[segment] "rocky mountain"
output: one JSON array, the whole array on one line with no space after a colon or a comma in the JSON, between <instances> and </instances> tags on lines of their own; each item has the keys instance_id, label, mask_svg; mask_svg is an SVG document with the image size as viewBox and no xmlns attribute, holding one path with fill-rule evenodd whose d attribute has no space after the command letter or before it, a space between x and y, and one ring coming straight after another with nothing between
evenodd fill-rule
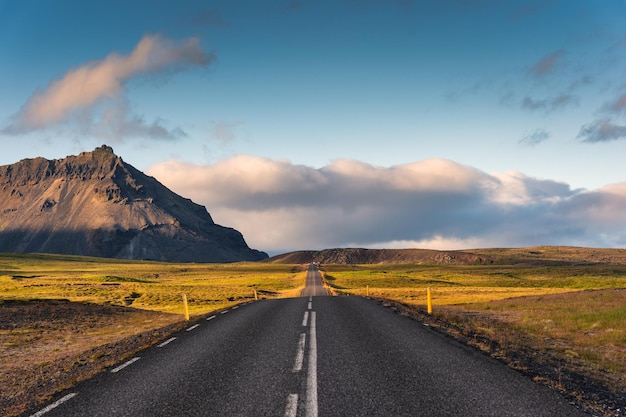
<instances>
[{"instance_id":1,"label":"rocky mountain","mask_svg":"<svg viewBox=\"0 0 626 417\"><path fill-rule=\"evenodd\" d=\"M109 146L104 145L91 151L57 160L49 160L42 158L26 159L11 165L0 166L0 252L38 252L132 259L147 259L178 262L224 262L261 260L267 258L267 254L249 248L241 234L236 230L215 224L206 208L172 192L152 177L148 176L126 163Z\"/></svg>"}]
</instances>

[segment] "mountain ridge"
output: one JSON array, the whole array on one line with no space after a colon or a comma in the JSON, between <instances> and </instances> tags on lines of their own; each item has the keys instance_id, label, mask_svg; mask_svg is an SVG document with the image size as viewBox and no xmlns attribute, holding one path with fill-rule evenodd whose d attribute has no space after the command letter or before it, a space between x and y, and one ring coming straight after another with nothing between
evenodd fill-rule
<instances>
[{"instance_id":1,"label":"mountain ridge","mask_svg":"<svg viewBox=\"0 0 626 417\"><path fill-rule=\"evenodd\" d=\"M614 248L589 248L570 246L532 246L534 247L451 250L411 249L376 249L354 248L338 248L319 250L308 250L290 252L270 257L266 262L294 264L303 264L315 262L322 264L413 264L436 265L471 265L509 264L548 265L567 265L597 263L612 264L626 264L626 249Z\"/></svg>"},{"instance_id":2,"label":"mountain ridge","mask_svg":"<svg viewBox=\"0 0 626 417\"><path fill-rule=\"evenodd\" d=\"M111 147L104 145L90 152L55 160L49 160L41 157L23 160L11 165L0 166L0 252L43 252L129 259L147 259L188 262L219 262L254 261L267 258L267 254L248 247L242 235L234 229L218 225L213 220L206 208L172 192L155 179L141 172L115 154Z\"/></svg>"}]
</instances>

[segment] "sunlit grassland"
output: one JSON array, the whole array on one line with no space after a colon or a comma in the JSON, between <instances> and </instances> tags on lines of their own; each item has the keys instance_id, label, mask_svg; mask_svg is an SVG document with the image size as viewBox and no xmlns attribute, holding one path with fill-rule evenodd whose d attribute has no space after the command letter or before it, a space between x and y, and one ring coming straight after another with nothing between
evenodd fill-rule
<instances>
[{"instance_id":1,"label":"sunlit grassland","mask_svg":"<svg viewBox=\"0 0 626 417\"><path fill-rule=\"evenodd\" d=\"M533 341L533 349L556 352L562 357L582 361L588 366L616 373L623 382L626 371L626 265L589 264L583 265L542 266L516 265L333 265L325 267L325 280L340 293L371 296L390 299L425 309L427 303L426 294L427 288L431 288L435 316L439 311L446 320L456 320L453 313L468 314L464 320L475 325L474 331L508 344L519 334ZM473 319L478 315L495 320L487 323Z\"/></svg>"},{"instance_id":2,"label":"sunlit grassland","mask_svg":"<svg viewBox=\"0 0 626 417\"><path fill-rule=\"evenodd\" d=\"M616 265L539 266L513 265L365 265L326 265L326 281L339 292L360 295L364 295L368 290L371 295L390 296L410 302L425 303L425 288L431 288L439 305L448 305L497 300L513 297L568 292L590 289L621 288L626 287L626 266Z\"/></svg>"},{"instance_id":3,"label":"sunlit grassland","mask_svg":"<svg viewBox=\"0 0 626 417\"><path fill-rule=\"evenodd\" d=\"M589 362L598 364L600 368L621 373L626 377L626 289L622 288L610 289L521 298L513 298L496 302L468 304L460 307L464 311L479 312L488 316L505 319L508 324L529 334L540 335L543 340L549 340L551 349L560 350L564 355L583 359Z\"/></svg>"},{"instance_id":4,"label":"sunlit grassland","mask_svg":"<svg viewBox=\"0 0 626 417\"><path fill-rule=\"evenodd\" d=\"M183 313L182 295L186 293L191 314L200 314L230 306L254 298L255 291L259 298L295 296L304 284L305 272L291 265L252 263L213 264L173 263L119 260L69 256L0 254L0 299L66 299L72 301L129 306L142 309L176 313Z\"/></svg>"}]
</instances>

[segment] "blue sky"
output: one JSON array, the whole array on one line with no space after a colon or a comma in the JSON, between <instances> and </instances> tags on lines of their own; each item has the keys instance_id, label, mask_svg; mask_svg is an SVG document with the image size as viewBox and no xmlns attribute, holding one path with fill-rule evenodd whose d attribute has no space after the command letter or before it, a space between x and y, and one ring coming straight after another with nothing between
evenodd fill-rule
<instances>
[{"instance_id":1,"label":"blue sky","mask_svg":"<svg viewBox=\"0 0 626 417\"><path fill-rule=\"evenodd\" d=\"M0 1L0 139L3 143L0 166L32 157L60 158L108 144L127 162L152 175L178 193L206 206L217 222L240 229L252 247L272 251L339 246L452 248L546 244L572 244L588 246L625 246L626 176L622 159L626 152L626 4L623 0L578 1L424 0L131 1Z\"/></svg>"}]
</instances>

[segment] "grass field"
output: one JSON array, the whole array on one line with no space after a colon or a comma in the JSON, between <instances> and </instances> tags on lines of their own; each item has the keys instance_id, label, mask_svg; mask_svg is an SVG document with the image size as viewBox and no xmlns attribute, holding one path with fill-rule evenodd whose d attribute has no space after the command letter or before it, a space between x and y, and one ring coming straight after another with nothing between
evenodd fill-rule
<instances>
[{"instance_id":1,"label":"grass field","mask_svg":"<svg viewBox=\"0 0 626 417\"><path fill-rule=\"evenodd\" d=\"M65 299L73 301L126 306L171 313L183 313L182 294L187 295L191 314L201 314L233 305L247 299L252 299L256 290L258 298L263 298L296 295L304 283L305 277L301 269L292 265L252 263L216 264L181 264L50 255L30 255L0 254L0 299L14 300L45 299Z\"/></svg>"}]
</instances>

